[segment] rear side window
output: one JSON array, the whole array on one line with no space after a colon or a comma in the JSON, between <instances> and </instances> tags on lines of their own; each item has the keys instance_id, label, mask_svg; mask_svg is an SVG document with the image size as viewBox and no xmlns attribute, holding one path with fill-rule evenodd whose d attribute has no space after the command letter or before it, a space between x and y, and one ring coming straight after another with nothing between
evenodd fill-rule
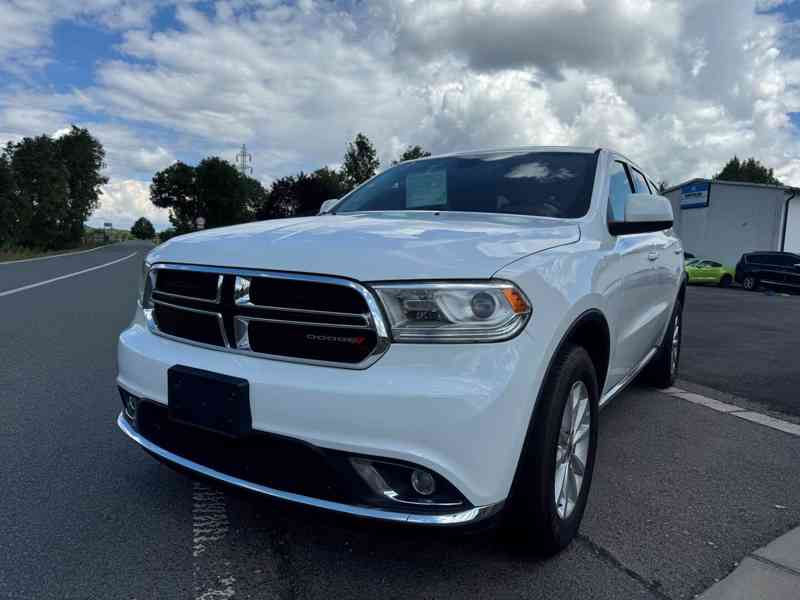
<instances>
[{"instance_id":1,"label":"rear side window","mask_svg":"<svg viewBox=\"0 0 800 600\"><path fill-rule=\"evenodd\" d=\"M631 185L624 164L618 161L615 161L610 164L609 171L610 189L608 207L608 218L609 222L620 222L624 220L624 211L625 201L627 197L632 191Z\"/></svg>"},{"instance_id":2,"label":"rear side window","mask_svg":"<svg viewBox=\"0 0 800 600\"><path fill-rule=\"evenodd\" d=\"M630 170L631 177L633 181L636 193L651 193L648 187L645 177L636 169L631 167Z\"/></svg>"},{"instance_id":3,"label":"rear side window","mask_svg":"<svg viewBox=\"0 0 800 600\"><path fill-rule=\"evenodd\" d=\"M771 262L768 256L762 255L750 255L747 261L748 263L757 264L770 264Z\"/></svg>"}]
</instances>

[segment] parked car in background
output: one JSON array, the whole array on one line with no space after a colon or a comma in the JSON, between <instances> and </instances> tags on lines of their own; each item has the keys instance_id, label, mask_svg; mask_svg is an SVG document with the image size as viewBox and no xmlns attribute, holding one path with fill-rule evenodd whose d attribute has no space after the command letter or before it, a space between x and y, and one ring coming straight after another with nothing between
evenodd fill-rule
<instances>
[{"instance_id":1,"label":"parked car in background","mask_svg":"<svg viewBox=\"0 0 800 600\"><path fill-rule=\"evenodd\" d=\"M796 290L800 288L800 255L786 252L766 251L745 253L736 265L735 280L748 290L755 290L761 285L768 287L785 287Z\"/></svg>"},{"instance_id":2,"label":"parked car in background","mask_svg":"<svg viewBox=\"0 0 800 600\"><path fill-rule=\"evenodd\" d=\"M688 276L688 282L695 284L713 284L728 287L733 283L735 275L735 270L716 261L705 259L693 259L686 262L685 269Z\"/></svg>"},{"instance_id":3,"label":"parked car in background","mask_svg":"<svg viewBox=\"0 0 800 600\"><path fill-rule=\"evenodd\" d=\"M264 221L179 236L149 252L136 316L119 340L120 429L152 455L192 472L269 496L358 516L425 525L463 525L501 514L508 533L545 555L562 549L576 536L588 497L599 430L599 410L641 373L651 385L671 387L679 364L685 279L682 244L673 231L672 206L636 165L620 154L597 148L521 148L446 155L405 162L384 171L312 217Z\"/></svg>"}]
</instances>

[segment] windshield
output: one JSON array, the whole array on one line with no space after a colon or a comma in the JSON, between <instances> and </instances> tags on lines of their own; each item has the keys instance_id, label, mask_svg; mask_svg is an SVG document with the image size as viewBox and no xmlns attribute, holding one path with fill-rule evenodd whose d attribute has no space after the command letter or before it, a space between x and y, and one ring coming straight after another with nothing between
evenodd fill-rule
<instances>
[{"instance_id":1,"label":"windshield","mask_svg":"<svg viewBox=\"0 0 800 600\"><path fill-rule=\"evenodd\" d=\"M562 218L577 218L585 215L589 207L595 164L595 155L586 153L543 152L519 152L511 153L444 157L404 163L385 171L348 195L335 210L336 213L363 211L411 210L505 213Z\"/></svg>"}]
</instances>

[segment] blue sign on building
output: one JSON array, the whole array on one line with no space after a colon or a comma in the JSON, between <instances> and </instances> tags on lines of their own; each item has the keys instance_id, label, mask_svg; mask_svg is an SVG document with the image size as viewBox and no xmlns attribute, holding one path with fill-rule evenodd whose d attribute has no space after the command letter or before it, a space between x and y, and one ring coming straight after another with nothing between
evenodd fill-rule
<instances>
[{"instance_id":1,"label":"blue sign on building","mask_svg":"<svg viewBox=\"0 0 800 600\"><path fill-rule=\"evenodd\" d=\"M680 205L681 209L685 209L707 207L709 203L710 182L694 182L681 187L681 200Z\"/></svg>"}]
</instances>

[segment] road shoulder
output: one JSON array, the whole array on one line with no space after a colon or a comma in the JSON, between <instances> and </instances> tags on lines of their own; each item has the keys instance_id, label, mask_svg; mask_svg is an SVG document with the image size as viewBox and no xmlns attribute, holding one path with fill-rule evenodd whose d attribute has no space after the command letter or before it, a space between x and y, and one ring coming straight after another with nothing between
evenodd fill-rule
<instances>
[{"instance_id":1,"label":"road shoulder","mask_svg":"<svg viewBox=\"0 0 800 600\"><path fill-rule=\"evenodd\" d=\"M757 550L745 558L730 575L718 582L699 596L700 600L781 600L800 597L800 526L778 538L769 544Z\"/></svg>"}]
</instances>

